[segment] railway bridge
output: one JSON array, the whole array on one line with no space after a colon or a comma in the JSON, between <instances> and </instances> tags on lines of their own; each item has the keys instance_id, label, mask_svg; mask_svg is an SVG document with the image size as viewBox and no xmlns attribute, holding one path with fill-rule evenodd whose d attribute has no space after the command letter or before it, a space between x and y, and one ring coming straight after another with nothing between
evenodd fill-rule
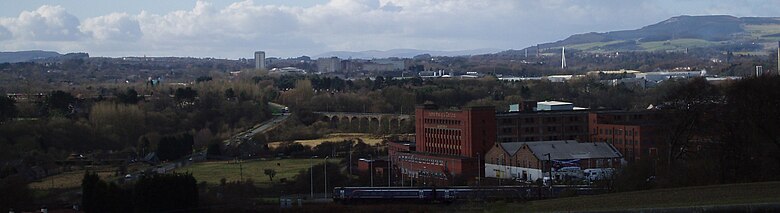
<instances>
[{"instance_id":1,"label":"railway bridge","mask_svg":"<svg viewBox=\"0 0 780 213\"><path fill-rule=\"evenodd\" d=\"M403 114L369 113L343 112L313 112L322 116L321 119L329 123L334 128L340 128L363 132L401 132L413 123L413 118L411 115Z\"/></svg>"}]
</instances>

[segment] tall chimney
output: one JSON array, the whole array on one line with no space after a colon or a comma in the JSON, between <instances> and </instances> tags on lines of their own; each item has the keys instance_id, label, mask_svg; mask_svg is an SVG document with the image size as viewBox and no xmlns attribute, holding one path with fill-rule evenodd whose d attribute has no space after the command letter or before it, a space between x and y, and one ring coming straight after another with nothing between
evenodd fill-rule
<instances>
[{"instance_id":1,"label":"tall chimney","mask_svg":"<svg viewBox=\"0 0 780 213\"><path fill-rule=\"evenodd\" d=\"M565 47L562 47L561 58L562 56L561 63L561 69L565 69L567 67L566 60L565 51Z\"/></svg>"},{"instance_id":2,"label":"tall chimney","mask_svg":"<svg viewBox=\"0 0 780 213\"><path fill-rule=\"evenodd\" d=\"M777 67L776 68L778 71L778 75L780 75L780 41L778 41L778 54L777 59L778 59L777 63Z\"/></svg>"}]
</instances>

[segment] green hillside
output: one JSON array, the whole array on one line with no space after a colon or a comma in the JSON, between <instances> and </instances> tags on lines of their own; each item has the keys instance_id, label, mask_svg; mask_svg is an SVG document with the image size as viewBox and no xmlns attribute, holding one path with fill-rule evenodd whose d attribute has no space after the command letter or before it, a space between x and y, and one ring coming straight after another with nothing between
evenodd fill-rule
<instances>
[{"instance_id":1,"label":"green hillside","mask_svg":"<svg viewBox=\"0 0 780 213\"><path fill-rule=\"evenodd\" d=\"M595 32L573 35L563 40L537 45L542 53L558 52L564 46L569 49L593 52L632 51L682 51L695 48L710 48L720 51L768 53L777 48L777 43L780 39L780 18L770 17L737 17L721 15L714 16L680 16L671 18L655 24L632 30L615 31L599 33ZM527 47L528 51L536 51L537 46ZM524 51L522 50L509 50L513 51Z\"/></svg>"}]
</instances>

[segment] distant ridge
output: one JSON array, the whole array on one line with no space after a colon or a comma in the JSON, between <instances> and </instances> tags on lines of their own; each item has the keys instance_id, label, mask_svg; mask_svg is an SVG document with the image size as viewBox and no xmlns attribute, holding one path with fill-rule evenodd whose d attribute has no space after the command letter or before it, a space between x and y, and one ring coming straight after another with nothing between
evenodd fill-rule
<instances>
[{"instance_id":1,"label":"distant ridge","mask_svg":"<svg viewBox=\"0 0 780 213\"><path fill-rule=\"evenodd\" d=\"M568 49L587 51L678 51L690 48L717 48L728 51L761 51L765 45L760 44L770 44L778 41L777 36L780 31L780 18L774 17L737 17L725 15L711 15L707 16L676 16L660 22L637 29L606 32L593 32L573 35L565 39L554 42L539 44L538 48L543 52L552 49L558 49L564 46ZM517 54L525 49L512 50L501 52ZM530 46L527 50L535 53L537 46Z\"/></svg>"},{"instance_id":2,"label":"distant ridge","mask_svg":"<svg viewBox=\"0 0 780 213\"><path fill-rule=\"evenodd\" d=\"M35 60L45 59L62 56L62 54L53 51L31 50L33 51L28 51L6 52L0 52L0 63L10 63L27 62Z\"/></svg>"},{"instance_id":3,"label":"distant ridge","mask_svg":"<svg viewBox=\"0 0 780 213\"><path fill-rule=\"evenodd\" d=\"M495 53L501 50L497 49L492 49L487 48L483 49L478 49L455 51L434 51L428 50L406 49L393 49L384 51L374 50L354 52L352 51L336 51L328 52L316 55L311 58L333 57L346 58L361 59L384 58L394 57L403 58L411 58L418 55L425 54L429 54L432 56L462 56L475 55Z\"/></svg>"}]
</instances>

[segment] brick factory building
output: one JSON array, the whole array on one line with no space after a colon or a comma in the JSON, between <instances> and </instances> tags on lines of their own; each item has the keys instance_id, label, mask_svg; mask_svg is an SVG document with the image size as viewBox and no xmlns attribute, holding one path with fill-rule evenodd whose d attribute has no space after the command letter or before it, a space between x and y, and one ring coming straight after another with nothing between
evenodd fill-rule
<instances>
[{"instance_id":1,"label":"brick factory building","mask_svg":"<svg viewBox=\"0 0 780 213\"><path fill-rule=\"evenodd\" d=\"M392 158L391 165L404 176L395 181L403 183L398 185L453 185L472 180L478 176L482 163L480 159L496 142L495 107L470 107L460 110L440 110L434 105L417 106L415 113L415 124L416 131L415 142L393 142L388 145L388 152Z\"/></svg>"},{"instance_id":2,"label":"brick factory building","mask_svg":"<svg viewBox=\"0 0 780 213\"><path fill-rule=\"evenodd\" d=\"M625 156L625 159L630 161L637 160L650 156L654 156L658 154L658 146L660 141L658 127L662 115L659 111L614 111L592 112L588 114L588 123L590 135L590 141L599 141L606 142L612 145Z\"/></svg>"},{"instance_id":3,"label":"brick factory building","mask_svg":"<svg viewBox=\"0 0 780 213\"><path fill-rule=\"evenodd\" d=\"M584 108L575 107L570 103L553 101L537 102L537 107L530 111L527 106L517 111L513 111L496 114L497 126L498 142L548 141L563 140L575 140L586 141L588 138L588 111ZM516 109L518 107L509 107Z\"/></svg>"}]
</instances>

